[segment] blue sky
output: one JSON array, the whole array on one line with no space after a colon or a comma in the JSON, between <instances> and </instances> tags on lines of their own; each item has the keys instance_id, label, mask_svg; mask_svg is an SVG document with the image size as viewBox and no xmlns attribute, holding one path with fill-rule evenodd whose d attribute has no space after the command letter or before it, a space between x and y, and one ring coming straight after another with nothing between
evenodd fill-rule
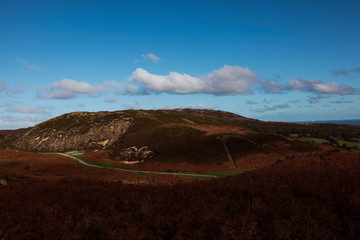
<instances>
[{"instance_id":1,"label":"blue sky","mask_svg":"<svg viewBox=\"0 0 360 240\"><path fill-rule=\"evenodd\" d=\"M286 121L348 119L360 118L360 13L360 3L356 1L132 1L13 1L0 1L0 129L27 127L67 112L80 111L108 111L130 109L203 108L230 111L247 117L270 121Z\"/></svg>"}]
</instances>

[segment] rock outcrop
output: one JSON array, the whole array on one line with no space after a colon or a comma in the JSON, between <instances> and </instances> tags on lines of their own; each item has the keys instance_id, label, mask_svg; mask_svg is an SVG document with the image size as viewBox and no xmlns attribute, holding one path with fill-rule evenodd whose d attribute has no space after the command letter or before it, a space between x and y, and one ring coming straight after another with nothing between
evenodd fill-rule
<instances>
[{"instance_id":1,"label":"rock outcrop","mask_svg":"<svg viewBox=\"0 0 360 240\"><path fill-rule=\"evenodd\" d=\"M133 163L131 162L137 163L142 162L152 157L154 153L154 152L147 147L148 146L139 147L133 146L121 151L120 156L122 156L125 160L126 163Z\"/></svg>"},{"instance_id":2,"label":"rock outcrop","mask_svg":"<svg viewBox=\"0 0 360 240\"><path fill-rule=\"evenodd\" d=\"M68 114L58 117L37 125L29 131L16 140L13 144L15 149L20 149L36 151L63 151L77 149L104 149L111 145L127 132L132 123L133 118L128 118L114 112L103 112L97 113L78 112Z\"/></svg>"}]
</instances>

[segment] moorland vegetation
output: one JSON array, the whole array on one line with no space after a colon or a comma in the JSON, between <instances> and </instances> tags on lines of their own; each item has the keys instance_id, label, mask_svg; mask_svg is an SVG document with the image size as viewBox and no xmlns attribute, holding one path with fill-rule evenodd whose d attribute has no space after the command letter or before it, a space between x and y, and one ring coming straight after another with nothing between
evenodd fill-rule
<instances>
[{"instance_id":1,"label":"moorland vegetation","mask_svg":"<svg viewBox=\"0 0 360 240\"><path fill-rule=\"evenodd\" d=\"M0 178L4 184L0 186L0 239L322 239L360 239L360 153L356 147L360 137L360 127L328 124L322 125L263 122L220 111L184 109L178 110L101 112L97 113L72 113L55 118L28 129L0 131ZM72 158L56 155L57 152L69 151L85 153L77 158L104 168L98 169L82 165ZM162 171L167 173L190 172L218 176L214 178L154 174L150 171ZM145 159L142 154L124 155L127 149L144 149L152 153ZM117 171L114 167L131 170L148 170L144 172ZM80 139L81 144L74 143L68 139ZM53 148L55 143L62 149Z\"/></svg>"}]
</instances>

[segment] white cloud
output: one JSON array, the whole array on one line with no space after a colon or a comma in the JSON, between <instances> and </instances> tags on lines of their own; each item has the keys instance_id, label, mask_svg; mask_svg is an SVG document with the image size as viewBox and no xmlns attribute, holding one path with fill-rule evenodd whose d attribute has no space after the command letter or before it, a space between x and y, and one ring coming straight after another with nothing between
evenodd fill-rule
<instances>
[{"instance_id":1,"label":"white cloud","mask_svg":"<svg viewBox=\"0 0 360 240\"><path fill-rule=\"evenodd\" d=\"M263 108L259 108L252 110L253 112L262 113L269 111L274 111L276 110L289 108L289 104L285 103L286 104L280 104L273 106L269 107L271 106L264 106Z\"/></svg>"},{"instance_id":2,"label":"white cloud","mask_svg":"<svg viewBox=\"0 0 360 240\"><path fill-rule=\"evenodd\" d=\"M283 93L284 88L285 87L275 81L271 80L264 80L260 82L260 84L264 90L265 92L270 93Z\"/></svg>"},{"instance_id":3,"label":"white cloud","mask_svg":"<svg viewBox=\"0 0 360 240\"><path fill-rule=\"evenodd\" d=\"M283 85L273 80L264 80L259 83L262 89L267 93L283 93L284 91L295 90L317 93L319 96L324 95L332 94L343 95L347 95L356 94L356 89L350 86L340 85L336 82L332 82L326 83L321 80L307 80L300 78L295 79L291 79L288 83ZM312 101L313 104L316 101Z\"/></svg>"},{"instance_id":4,"label":"white cloud","mask_svg":"<svg viewBox=\"0 0 360 240\"><path fill-rule=\"evenodd\" d=\"M330 71L329 72L333 75L337 77L341 75L349 75L351 73L360 73L360 66L350 69L338 69Z\"/></svg>"},{"instance_id":5,"label":"white cloud","mask_svg":"<svg viewBox=\"0 0 360 240\"><path fill-rule=\"evenodd\" d=\"M327 94L318 94L320 95L310 97L308 98L308 102L312 104L319 103L321 98L322 99L323 99L331 97Z\"/></svg>"},{"instance_id":6,"label":"white cloud","mask_svg":"<svg viewBox=\"0 0 360 240\"><path fill-rule=\"evenodd\" d=\"M42 122L49 119L52 116L48 115L34 115L16 116L0 115L0 123L1 129L15 129L28 127L33 126L38 123Z\"/></svg>"},{"instance_id":7,"label":"white cloud","mask_svg":"<svg viewBox=\"0 0 360 240\"><path fill-rule=\"evenodd\" d=\"M191 104L183 105L179 108L183 108L200 109L214 109L218 107L217 105L209 105L201 103L197 103L199 104ZM178 107L173 106L172 108L178 108Z\"/></svg>"},{"instance_id":8,"label":"white cloud","mask_svg":"<svg viewBox=\"0 0 360 240\"><path fill-rule=\"evenodd\" d=\"M27 60L20 58L16 58L15 60L19 63L26 68L35 70L39 71L43 71L44 69L40 67L35 63L32 63L32 64L27 61Z\"/></svg>"},{"instance_id":9,"label":"white cloud","mask_svg":"<svg viewBox=\"0 0 360 240\"><path fill-rule=\"evenodd\" d=\"M218 95L225 95L244 94L252 92L251 87L257 81L257 77L256 73L251 71L247 68L243 68L238 66L231 66L225 65L223 68L216 70L205 76L196 77L186 74L182 74L175 72L170 72L169 75L158 75L152 74L141 68L139 68L131 75L130 80L140 85L143 90L139 92L145 93L149 92L162 93L188 94L191 93L204 93Z\"/></svg>"},{"instance_id":10,"label":"white cloud","mask_svg":"<svg viewBox=\"0 0 360 240\"><path fill-rule=\"evenodd\" d=\"M136 95L140 94L140 90L138 86L131 84L127 84L125 88L123 89L125 90L121 90L120 87L117 91L117 94L135 95Z\"/></svg>"},{"instance_id":11,"label":"white cloud","mask_svg":"<svg viewBox=\"0 0 360 240\"><path fill-rule=\"evenodd\" d=\"M122 106L128 109L133 109L137 110L142 108L141 107L138 103L138 102L133 103L129 102L125 103L122 105Z\"/></svg>"},{"instance_id":12,"label":"white cloud","mask_svg":"<svg viewBox=\"0 0 360 240\"><path fill-rule=\"evenodd\" d=\"M195 78L189 75L185 74L181 74L174 72L170 72L170 74L166 76L156 75L150 73L143 69L139 68L130 76L131 80L140 84L144 86L147 90L157 92L179 93L183 93L200 92L205 88L205 84L198 78Z\"/></svg>"},{"instance_id":13,"label":"white cloud","mask_svg":"<svg viewBox=\"0 0 360 240\"><path fill-rule=\"evenodd\" d=\"M177 105L173 105L157 106L153 108L156 109L182 109L186 108L197 109L214 109L218 108L218 105L211 105L200 103L196 103L198 104L193 104Z\"/></svg>"},{"instance_id":14,"label":"white cloud","mask_svg":"<svg viewBox=\"0 0 360 240\"><path fill-rule=\"evenodd\" d=\"M151 60L151 61L156 63L159 62L160 62L161 58L152 53L147 53L149 54L144 54L140 55L142 56L142 58Z\"/></svg>"},{"instance_id":15,"label":"white cloud","mask_svg":"<svg viewBox=\"0 0 360 240\"><path fill-rule=\"evenodd\" d=\"M41 107L33 108L35 107L29 106L23 106L25 107L11 108L7 109L7 111L12 112L22 113L29 114L49 114L49 108Z\"/></svg>"},{"instance_id":16,"label":"white cloud","mask_svg":"<svg viewBox=\"0 0 360 240\"><path fill-rule=\"evenodd\" d=\"M200 103L198 103L197 106L197 108L202 109L214 109L218 107L217 105L211 105Z\"/></svg>"},{"instance_id":17,"label":"white cloud","mask_svg":"<svg viewBox=\"0 0 360 240\"><path fill-rule=\"evenodd\" d=\"M347 86L342 86L334 82L326 83L320 80L306 80L299 78L298 79L294 79L289 81L289 89L294 89L302 91L306 91L315 92L319 94L329 94L348 95L355 94L356 92L355 88Z\"/></svg>"},{"instance_id":18,"label":"white cloud","mask_svg":"<svg viewBox=\"0 0 360 240\"><path fill-rule=\"evenodd\" d=\"M11 95L20 94L24 92L23 89L19 89L18 87L14 88L8 87L8 85L6 81L4 80L0 82L0 93L3 92L7 94L7 95Z\"/></svg>"},{"instance_id":19,"label":"white cloud","mask_svg":"<svg viewBox=\"0 0 360 240\"><path fill-rule=\"evenodd\" d=\"M80 95L84 95L95 96L95 95L108 90L111 87L120 87L120 84L114 81L106 82L103 84L97 84L93 86L86 82L79 82L75 80L69 79L63 79L59 82L54 82L51 87L52 88L47 88L42 86L38 87L38 91L42 92L44 93L38 93L37 97L43 99L69 99L74 98Z\"/></svg>"},{"instance_id":20,"label":"white cloud","mask_svg":"<svg viewBox=\"0 0 360 240\"><path fill-rule=\"evenodd\" d=\"M64 91L66 92L70 92L78 94L84 94L82 93L90 94L95 93L99 91L103 91L103 87L100 86L96 87L91 86L89 83L85 82L78 82L74 80L70 79L64 79L60 82L57 82L53 83L53 87Z\"/></svg>"}]
</instances>

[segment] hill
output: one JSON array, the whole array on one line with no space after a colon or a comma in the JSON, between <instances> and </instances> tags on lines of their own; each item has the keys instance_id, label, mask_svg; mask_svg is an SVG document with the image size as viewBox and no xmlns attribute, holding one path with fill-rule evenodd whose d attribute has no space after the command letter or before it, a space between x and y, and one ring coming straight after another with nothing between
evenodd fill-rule
<instances>
[{"instance_id":1,"label":"hill","mask_svg":"<svg viewBox=\"0 0 360 240\"><path fill-rule=\"evenodd\" d=\"M76 112L62 115L39 124L31 128L14 131L5 131L1 132L0 146L26 151L53 152L60 152L78 150L89 152L101 150L106 152L108 160L120 163L126 163L129 168L156 169L164 168L166 163L169 169L176 169L174 164L183 163L194 165L210 165L217 166L221 169L230 169L229 160L233 160L232 165L239 168L250 167L260 167L274 163L277 159L306 152L319 151L321 147L310 142L302 141L303 137L327 139L334 142L340 139L346 141L357 141L360 137L360 127L329 124L324 125L265 122L247 118L228 112L209 110L183 109L175 110L133 110L110 112ZM250 163L249 158L257 159Z\"/></svg>"},{"instance_id":2,"label":"hill","mask_svg":"<svg viewBox=\"0 0 360 240\"><path fill-rule=\"evenodd\" d=\"M34 127L6 135L1 142L1 146L27 151L54 152L60 152L78 150L92 151L99 150L104 150L108 152L110 158L115 161L137 163L186 163L194 165L227 165L229 158L224 144L228 146L232 155L236 160L243 156L260 153L274 154L279 156L293 151L297 152L317 150L310 144L289 139L272 132L264 133L259 133L255 126L268 125L266 123L243 117L232 113L212 110L178 109L176 110L134 110L111 112L76 112L63 115L39 124ZM272 145L274 141L286 145L289 150L279 149Z\"/></svg>"},{"instance_id":3,"label":"hill","mask_svg":"<svg viewBox=\"0 0 360 240\"><path fill-rule=\"evenodd\" d=\"M343 125L349 125L360 126L360 119L350 119L348 120L328 120L312 121L304 121L300 123L328 123ZM299 123L301 122L297 122Z\"/></svg>"}]
</instances>

